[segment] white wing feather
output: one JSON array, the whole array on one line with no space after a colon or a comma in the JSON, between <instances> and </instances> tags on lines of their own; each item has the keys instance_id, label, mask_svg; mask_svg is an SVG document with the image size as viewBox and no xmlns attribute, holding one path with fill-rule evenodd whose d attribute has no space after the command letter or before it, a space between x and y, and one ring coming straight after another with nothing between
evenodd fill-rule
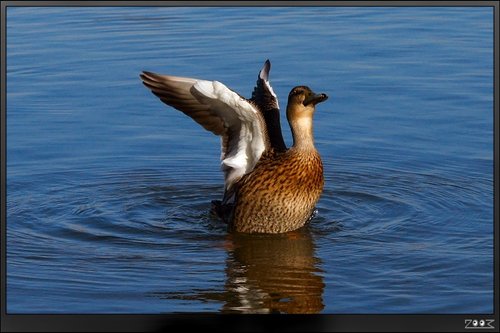
<instances>
[{"instance_id":1,"label":"white wing feather","mask_svg":"<svg viewBox=\"0 0 500 333\"><path fill-rule=\"evenodd\" d=\"M211 109L223 120L225 125L232 133L229 138L228 147L222 152L221 156L222 161L221 166L226 175L226 190L244 175L252 170L266 148L262 126L258 118L259 114L256 108L246 100L228 88L223 84L217 81L211 81L199 80L193 85L192 94L202 103L212 105Z\"/></svg>"},{"instance_id":2,"label":"white wing feather","mask_svg":"<svg viewBox=\"0 0 500 333\"><path fill-rule=\"evenodd\" d=\"M252 170L267 147L266 134L260 113L251 103L218 81L210 81L163 75L148 72L144 72L141 77L146 86L165 103L185 113L205 128L222 137L221 151L221 167L225 176L225 186L226 192L244 175Z\"/></svg>"}]
</instances>

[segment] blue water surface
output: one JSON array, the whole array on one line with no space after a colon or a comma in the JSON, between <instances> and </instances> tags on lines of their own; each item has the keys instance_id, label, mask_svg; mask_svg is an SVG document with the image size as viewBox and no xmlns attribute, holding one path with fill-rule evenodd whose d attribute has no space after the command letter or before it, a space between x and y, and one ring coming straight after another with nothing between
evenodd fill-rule
<instances>
[{"instance_id":1,"label":"blue water surface","mask_svg":"<svg viewBox=\"0 0 500 333\"><path fill-rule=\"evenodd\" d=\"M193 7L7 7L7 313L125 313L218 312L239 313L491 313L493 309L493 7L327 7L215 8ZM264 60L272 61L271 82L283 108L289 91L294 85L306 85L331 97L317 107L314 122L315 142L324 162L326 183L316 216L308 226L291 234L250 236L228 234L224 225L209 214L210 201L222 196L223 177L219 169L219 139L179 112L164 105L140 83L141 70L220 81L245 96L249 96ZM292 143L286 116L281 118L287 144Z\"/></svg>"}]
</instances>

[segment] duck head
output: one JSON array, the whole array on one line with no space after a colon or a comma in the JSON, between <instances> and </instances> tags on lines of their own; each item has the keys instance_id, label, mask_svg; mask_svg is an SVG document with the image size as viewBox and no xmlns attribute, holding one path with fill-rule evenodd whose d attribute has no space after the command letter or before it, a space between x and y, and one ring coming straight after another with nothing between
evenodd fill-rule
<instances>
[{"instance_id":1,"label":"duck head","mask_svg":"<svg viewBox=\"0 0 500 333\"><path fill-rule=\"evenodd\" d=\"M329 97L323 93L317 94L312 91L309 87L305 86L296 86L290 91L288 99L288 103L302 104L305 107L312 106L313 108L316 104L326 100Z\"/></svg>"},{"instance_id":2,"label":"duck head","mask_svg":"<svg viewBox=\"0 0 500 333\"><path fill-rule=\"evenodd\" d=\"M312 120L316 105L321 102L327 100L328 96L323 93L316 94L308 86L296 86L289 93L287 109L287 119L291 127L294 143L294 147L313 145L312 126Z\"/></svg>"},{"instance_id":3,"label":"duck head","mask_svg":"<svg viewBox=\"0 0 500 333\"><path fill-rule=\"evenodd\" d=\"M313 112L314 114L316 104L324 101L329 97L323 93L317 94L312 91L309 87L305 86L297 86L292 89L289 94L288 100L287 113L287 117L289 121L295 118L308 117L312 117Z\"/></svg>"}]
</instances>

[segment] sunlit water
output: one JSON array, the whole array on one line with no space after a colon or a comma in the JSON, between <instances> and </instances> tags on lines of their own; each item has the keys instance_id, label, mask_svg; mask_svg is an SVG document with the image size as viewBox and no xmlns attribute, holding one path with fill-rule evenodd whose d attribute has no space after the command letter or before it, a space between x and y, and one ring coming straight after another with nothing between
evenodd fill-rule
<instances>
[{"instance_id":1,"label":"sunlit water","mask_svg":"<svg viewBox=\"0 0 500 333\"><path fill-rule=\"evenodd\" d=\"M488 313L493 311L493 147L492 8L35 8L7 8L7 309L9 313L154 313L187 312L382 313ZM261 65L268 58L272 61L271 82L284 107L289 90L296 85L306 85L331 97L318 106L314 122L316 143L325 164L326 185L315 217L308 226L291 234L251 236L228 234L224 225L209 214L210 201L221 197L223 180L219 168L219 140L181 113L166 107L141 84L138 76L141 70L218 80L249 97ZM282 116L286 140L291 143L288 125Z\"/></svg>"}]
</instances>

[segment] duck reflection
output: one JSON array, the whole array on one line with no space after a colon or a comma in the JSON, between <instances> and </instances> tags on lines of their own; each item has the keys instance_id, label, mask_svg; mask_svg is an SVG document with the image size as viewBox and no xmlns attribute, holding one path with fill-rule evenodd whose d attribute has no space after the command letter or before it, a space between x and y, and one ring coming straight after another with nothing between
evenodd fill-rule
<instances>
[{"instance_id":1,"label":"duck reflection","mask_svg":"<svg viewBox=\"0 0 500 333\"><path fill-rule=\"evenodd\" d=\"M322 296L325 287L319 266L320 260L314 256L315 246L308 227L284 234L263 235L233 234L228 235L228 256L226 268L227 277L225 287L227 295L225 303L220 311L230 313L291 313L295 314L310 313L319 313L324 307Z\"/></svg>"},{"instance_id":2,"label":"duck reflection","mask_svg":"<svg viewBox=\"0 0 500 333\"><path fill-rule=\"evenodd\" d=\"M156 297L189 301L215 302L223 304L220 313L271 313L312 314L321 312L324 307L323 301L324 283L319 259L315 257L315 246L308 227L303 228L283 234L240 234L236 233L227 235L224 247L228 253L225 268L226 278L223 290L219 291L209 290L194 290L190 292L164 292L152 293Z\"/></svg>"}]
</instances>

